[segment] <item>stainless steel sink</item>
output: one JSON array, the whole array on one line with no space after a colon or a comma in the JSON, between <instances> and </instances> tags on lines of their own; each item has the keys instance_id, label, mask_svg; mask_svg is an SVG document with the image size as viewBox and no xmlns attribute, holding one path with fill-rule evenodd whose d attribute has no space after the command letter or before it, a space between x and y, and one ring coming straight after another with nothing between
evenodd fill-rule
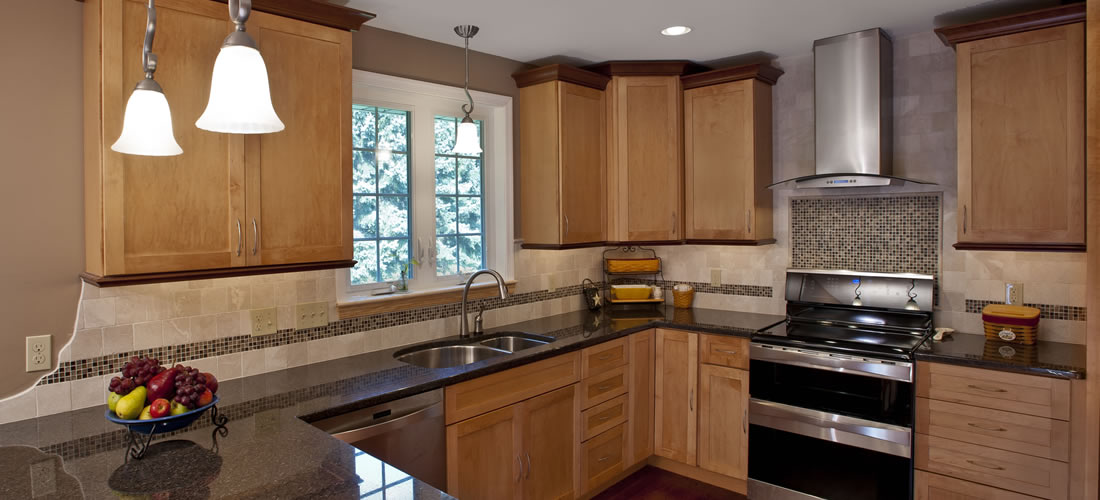
<instances>
[{"instance_id":1,"label":"stainless steel sink","mask_svg":"<svg viewBox=\"0 0 1100 500\"><path fill-rule=\"evenodd\" d=\"M517 332L497 332L456 343L432 347L411 348L399 351L394 354L395 359L412 365L430 368L444 368L461 366L527 349L542 346L554 341L553 337Z\"/></svg>"},{"instance_id":2,"label":"stainless steel sink","mask_svg":"<svg viewBox=\"0 0 1100 500\"><path fill-rule=\"evenodd\" d=\"M498 356L510 354L510 351L474 344L476 345L450 345L412 350L412 351L395 353L395 359L412 365L430 368L445 368L462 366Z\"/></svg>"},{"instance_id":3,"label":"stainless steel sink","mask_svg":"<svg viewBox=\"0 0 1100 500\"><path fill-rule=\"evenodd\" d=\"M480 345L486 346L511 352L515 352L548 344L554 340L554 338L516 332L504 332L506 333L496 334L486 339L479 342Z\"/></svg>"}]
</instances>

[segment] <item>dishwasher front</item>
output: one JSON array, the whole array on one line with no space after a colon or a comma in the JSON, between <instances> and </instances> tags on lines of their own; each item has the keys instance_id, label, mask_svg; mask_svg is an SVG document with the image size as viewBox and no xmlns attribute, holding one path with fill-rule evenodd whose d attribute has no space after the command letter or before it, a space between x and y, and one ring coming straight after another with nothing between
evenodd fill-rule
<instances>
[{"instance_id":1,"label":"dishwasher front","mask_svg":"<svg viewBox=\"0 0 1100 500\"><path fill-rule=\"evenodd\" d=\"M446 432L441 388L431 391L313 422L312 425L390 465L442 491L446 491Z\"/></svg>"}]
</instances>

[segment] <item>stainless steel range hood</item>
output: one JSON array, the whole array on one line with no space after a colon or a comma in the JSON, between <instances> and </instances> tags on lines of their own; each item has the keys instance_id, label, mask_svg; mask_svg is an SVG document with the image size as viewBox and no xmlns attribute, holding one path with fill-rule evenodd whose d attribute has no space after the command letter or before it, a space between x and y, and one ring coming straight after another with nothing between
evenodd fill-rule
<instances>
[{"instance_id":1,"label":"stainless steel range hood","mask_svg":"<svg viewBox=\"0 0 1100 500\"><path fill-rule=\"evenodd\" d=\"M899 185L909 182L924 184L929 183L892 176L892 73L893 65L891 40L881 29L876 28L814 41L815 139L815 175L795 178L773 184L768 187L821 188Z\"/></svg>"}]
</instances>

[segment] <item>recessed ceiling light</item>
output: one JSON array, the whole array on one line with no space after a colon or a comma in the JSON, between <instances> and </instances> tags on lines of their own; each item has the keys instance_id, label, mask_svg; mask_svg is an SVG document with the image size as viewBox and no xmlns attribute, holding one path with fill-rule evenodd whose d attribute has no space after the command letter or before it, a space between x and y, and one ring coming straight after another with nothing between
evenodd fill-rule
<instances>
[{"instance_id":1,"label":"recessed ceiling light","mask_svg":"<svg viewBox=\"0 0 1100 500\"><path fill-rule=\"evenodd\" d=\"M661 34L668 36L678 36L683 35L689 33L692 29L687 26L671 26L661 30Z\"/></svg>"}]
</instances>

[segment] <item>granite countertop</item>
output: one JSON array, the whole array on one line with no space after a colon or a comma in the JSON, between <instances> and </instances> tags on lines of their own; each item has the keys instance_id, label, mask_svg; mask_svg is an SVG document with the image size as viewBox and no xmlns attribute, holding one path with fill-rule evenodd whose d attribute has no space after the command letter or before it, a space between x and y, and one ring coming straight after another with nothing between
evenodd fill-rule
<instances>
[{"instance_id":1,"label":"granite countertop","mask_svg":"<svg viewBox=\"0 0 1100 500\"><path fill-rule=\"evenodd\" d=\"M122 428L104 419L105 405L0 425L0 498L94 498L145 497L162 491L184 498L357 498L384 491L386 498L446 499L452 497L330 436L306 423L312 421L408 396L618 338L647 328L662 327L745 337L785 319L781 316L700 309L683 310L664 308L595 314L583 311L537 319L493 329L488 331L520 331L556 337L550 344L456 368L427 369L395 361L392 353L406 347L390 349L223 382L219 390L219 411L229 417L228 436L215 438L207 414L187 429L156 439L144 460L125 462L128 435Z\"/></svg>"},{"instance_id":2,"label":"granite countertop","mask_svg":"<svg viewBox=\"0 0 1100 500\"><path fill-rule=\"evenodd\" d=\"M929 339L917 351L916 358L920 360L1007 371L1058 378L1077 379L1085 377L1086 355L1085 345L1039 341L1034 347L985 339L984 335L955 333L942 341L936 342Z\"/></svg>"}]
</instances>

